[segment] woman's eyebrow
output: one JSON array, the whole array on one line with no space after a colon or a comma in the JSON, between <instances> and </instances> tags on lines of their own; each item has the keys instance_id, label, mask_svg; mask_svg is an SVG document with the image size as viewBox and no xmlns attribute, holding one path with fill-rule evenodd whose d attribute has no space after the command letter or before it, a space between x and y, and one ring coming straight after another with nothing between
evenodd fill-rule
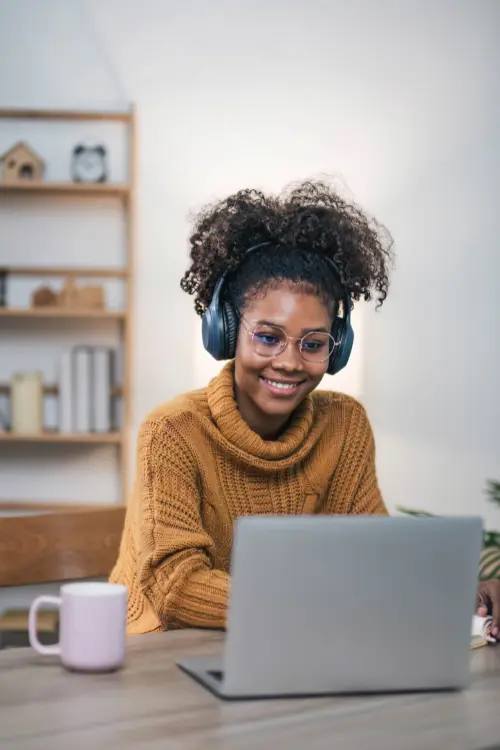
<instances>
[{"instance_id":1,"label":"woman's eyebrow","mask_svg":"<svg viewBox=\"0 0 500 750\"><path fill-rule=\"evenodd\" d=\"M301 332L304 334L317 332L321 332L330 333L330 330L326 328L323 326L317 326L319 327L307 328L302 328Z\"/></svg>"},{"instance_id":2,"label":"woman's eyebrow","mask_svg":"<svg viewBox=\"0 0 500 750\"><path fill-rule=\"evenodd\" d=\"M301 329L301 333L304 335L308 333L321 332L330 333L330 330L321 325L316 327L309 327ZM276 326L285 329L285 325L279 322L262 319L255 321L255 325L263 325Z\"/></svg>"}]
</instances>

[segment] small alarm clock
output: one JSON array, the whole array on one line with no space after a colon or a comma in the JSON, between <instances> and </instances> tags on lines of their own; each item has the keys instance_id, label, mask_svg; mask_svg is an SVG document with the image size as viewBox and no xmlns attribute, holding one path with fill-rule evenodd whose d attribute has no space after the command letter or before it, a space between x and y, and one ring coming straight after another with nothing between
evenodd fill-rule
<instances>
[{"instance_id":1,"label":"small alarm clock","mask_svg":"<svg viewBox=\"0 0 500 750\"><path fill-rule=\"evenodd\" d=\"M72 177L75 182L95 183L106 182L107 178L106 149L102 145L92 146L87 146L80 144L73 149L72 156Z\"/></svg>"}]
</instances>

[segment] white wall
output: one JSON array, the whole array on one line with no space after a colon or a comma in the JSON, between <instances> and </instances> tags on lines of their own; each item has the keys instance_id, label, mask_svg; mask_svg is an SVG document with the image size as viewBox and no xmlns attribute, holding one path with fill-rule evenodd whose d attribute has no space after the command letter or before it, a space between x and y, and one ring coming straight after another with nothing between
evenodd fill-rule
<instances>
[{"instance_id":1,"label":"white wall","mask_svg":"<svg viewBox=\"0 0 500 750\"><path fill-rule=\"evenodd\" d=\"M500 272L496 219L500 147L499 44L500 5L494 0L361 1L283 0L236 3L232 0L170 2L159 0L44 0L4 0L0 4L0 103L7 105L54 106L111 106L136 100L140 119L139 205L140 219L136 296L135 427L152 405L200 382L193 365L203 357L193 343L200 330L189 299L179 291L179 280L186 266L187 213L208 200L249 185L275 190L290 180L327 172L342 176L358 199L390 227L397 241L398 261L390 297L380 313L362 311L364 348L353 373L355 388L371 414L377 440L380 481L390 509L401 503L441 512L480 512L500 528L500 514L486 504L482 490L487 477L500 477L499 425L500 421L497 289Z\"/></svg>"}]
</instances>

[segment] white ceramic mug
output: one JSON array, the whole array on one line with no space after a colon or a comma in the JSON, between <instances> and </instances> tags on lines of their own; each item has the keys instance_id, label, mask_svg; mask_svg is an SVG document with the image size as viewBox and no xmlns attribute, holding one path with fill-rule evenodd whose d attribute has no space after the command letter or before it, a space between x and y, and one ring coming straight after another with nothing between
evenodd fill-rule
<instances>
[{"instance_id":1,"label":"white ceramic mug","mask_svg":"<svg viewBox=\"0 0 500 750\"><path fill-rule=\"evenodd\" d=\"M59 597L49 596L40 596L32 602L29 614L29 638L31 646L40 654L60 656L62 664L70 670L83 671L111 671L117 669L123 664L125 653L127 598L127 588L122 585L104 582L80 582L62 585ZM59 636L59 644L47 646L41 644L37 637L36 619L39 608L47 604L57 605L60 609Z\"/></svg>"}]
</instances>

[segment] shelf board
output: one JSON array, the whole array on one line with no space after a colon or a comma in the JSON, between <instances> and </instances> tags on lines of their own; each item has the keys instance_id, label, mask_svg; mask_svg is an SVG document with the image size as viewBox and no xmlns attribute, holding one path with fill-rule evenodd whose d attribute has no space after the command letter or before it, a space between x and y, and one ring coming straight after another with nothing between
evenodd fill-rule
<instances>
[{"instance_id":1,"label":"shelf board","mask_svg":"<svg viewBox=\"0 0 500 750\"><path fill-rule=\"evenodd\" d=\"M57 396L59 392L57 384L45 384L43 387L43 391L44 395L49 396ZM116 385L111 387L110 391L110 395L114 397L123 396L124 391L121 385ZM11 387L9 383L0 383L0 395L9 396L10 394Z\"/></svg>"},{"instance_id":2,"label":"shelf board","mask_svg":"<svg viewBox=\"0 0 500 750\"><path fill-rule=\"evenodd\" d=\"M118 310L76 308L56 307L48 306L46 307L24 308L7 308L0 307L0 318L4 317L17 318L83 318L106 319L126 319L126 311Z\"/></svg>"},{"instance_id":3,"label":"shelf board","mask_svg":"<svg viewBox=\"0 0 500 750\"><path fill-rule=\"evenodd\" d=\"M72 267L54 266L0 266L0 275L4 273L9 275L32 276L72 276L78 278L115 278L119 279L126 278L131 274L127 268Z\"/></svg>"},{"instance_id":4,"label":"shelf board","mask_svg":"<svg viewBox=\"0 0 500 750\"><path fill-rule=\"evenodd\" d=\"M55 501L51 502L47 501L19 500L0 500L0 519L2 512L16 512L25 513L38 512L42 513L59 511L66 512L86 510L94 510L99 511L123 507L121 503L115 503L103 502L93 503L74 501Z\"/></svg>"},{"instance_id":5,"label":"shelf board","mask_svg":"<svg viewBox=\"0 0 500 750\"><path fill-rule=\"evenodd\" d=\"M29 119L52 120L100 120L124 122L130 122L132 119L132 111L107 111L85 110L32 109L28 108L0 108L0 118L7 119Z\"/></svg>"},{"instance_id":6,"label":"shelf board","mask_svg":"<svg viewBox=\"0 0 500 750\"><path fill-rule=\"evenodd\" d=\"M100 444L119 444L122 439L121 432L99 433L85 433L63 434L56 432L51 432L47 431L39 434L27 435L0 431L0 442L33 443L45 443Z\"/></svg>"},{"instance_id":7,"label":"shelf board","mask_svg":"<svg viewBox=\"0 0 500 750\"><path fill-rule=\"evenodd\" d=\"M130 192L130 187L128 184L112 183L93 183L59 182L52 181L42 182L10 182L0 181L0 193L34 193L50 195L59 195L63 194L74 195L99 195L108 196L127 197Z\"/></svg>"}]
</instances>

